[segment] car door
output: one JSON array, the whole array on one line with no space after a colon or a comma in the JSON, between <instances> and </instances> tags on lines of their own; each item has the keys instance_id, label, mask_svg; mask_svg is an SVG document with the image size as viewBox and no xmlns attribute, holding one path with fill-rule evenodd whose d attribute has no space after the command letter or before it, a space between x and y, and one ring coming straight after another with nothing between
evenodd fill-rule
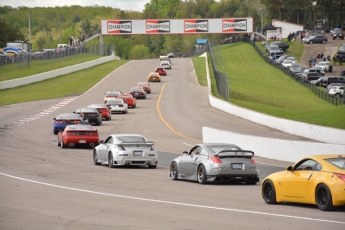
<instances>
[{"instance_id":1,"label":"car door","mask_svg":"<svg viewBox=\"0 0 345 230\"><path fill-rule=\"evenodd\" d=\"M107 161L108 154L112 146L113 146L114 140L112 136L109 136L105 141L97 146L98 153L98 157L102 162Z\"/></svg>"},{"instance_id":2,"label":"car door","mask_svg":"<svg viewBox=\"0 0 345 230\"><path fill-rule=\"evenodd\" d=\"M307 193L309 183L310 179L311 178L316 165L317 165L317 162L311 159L307 159L300 162L296 165L292 171L286 171L285 177L283 178L279 181L279 185L280 185L283 197L287 200L292 200L296 201L301 199L305 197Z\"/></svg>"},{"instance_id":3,"label":"car door","mask_svg":"<svg viewBox=\"0 0 345 230\"><path fill-rule=\"evenodd\" d=\"M198 159L201 148L200 146L196 146L190 150L188 154L186 154L181 157L180 168L179 170L181 174L182 174L186 177L191 177L193 174L197 159Z\"/></svg>"}]
</instances>

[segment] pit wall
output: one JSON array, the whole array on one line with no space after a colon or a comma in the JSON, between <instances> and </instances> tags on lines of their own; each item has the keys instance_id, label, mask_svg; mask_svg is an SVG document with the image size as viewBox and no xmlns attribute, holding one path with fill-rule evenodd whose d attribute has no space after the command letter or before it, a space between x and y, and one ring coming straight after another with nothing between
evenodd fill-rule
<instances>
[{"instance_id":1,"label":"pit wall","mask_svg":"<svg viewBox=\"0 0 345 230\"><path fill-rule=\"evenodd\" d=\"M319 143L296 141L292 141L242 135L227 131L219 130L208 127L203 127L202 133L203 135L203 142L208 143L212 142L217 143L223 142L237 144L240 146L245 146L246 148L254 151L256 155L272 159L287 161L293 162L305 156L320 154L345 154L345 130L337 129L299 122L289 120L271 116L243 108L232 104L226 101L221 100L213 96L211 92L211 88L207 54L205 53L201 56L205 57L207 73L209 100L211 106L232 115L290 134L303 137L314 140L319 141L324 143Z\"/></svg>"},{"instance_id":2,"label":"pit wall","mask_svg":"<svg viewBox=\"0 0 345 230\"><path fill-rule=\"evenodd\" d=\"M120 60L120 58L116 56L112 55L113 56L108 56L104 57L91 61L71 66L55 70L26 77L0 82L0 90L4 89L17 87L20 86L37 82L52 78L53 78L66 74L85 69L114 60Z\"/></svg>"}]
</instances>

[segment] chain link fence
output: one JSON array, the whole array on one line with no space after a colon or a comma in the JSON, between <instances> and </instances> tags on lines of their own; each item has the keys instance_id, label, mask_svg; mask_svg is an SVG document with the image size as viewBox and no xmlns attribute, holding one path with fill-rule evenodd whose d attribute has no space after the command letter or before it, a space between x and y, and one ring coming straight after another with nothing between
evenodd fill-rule
<instances>
[{"instance_id":1,"label":"chain link fence","mask_svg":"<svg viewBox=\"0 0 345 230\"><path fill-rule=\"evenodd\" d=\"M342 99L331 95L326 92L322 90L317 86L312 84L307 80L293 72L289 69L283 66L272 61L255 43L250 38L244 37L239 37L237 38L228 39L221 44L228 44L240 42L246 42L252 45L259 55L264 59L266 63L274 67L279 69L299 83L305 87L309 88L313 93L322 99L336 106L345 104L345 92ZM224 72L224 57L223 53L219 48L219 44L212 44L208 41L209 50L211 58L213 71L215 76L217 87L218 93L223 96L226 100L230 101L230 96L231 92L230 89L230 85L228 76Z\"/></svg>"},{"instance_id":2,"label":"chain link fence","mask_svg":"<svg viewBox=\"0 0 345 230\"><path fill-rule=\"evenodd\" d=\"M27 53L21 53L16 56L0 56L0 71L3 69L26 68L32 66L32 63L35 62L35 64L43 65L47 64L54 59L56 61L61 60L67 57L74 56L87 53L88 54L93 54L99 56L108 56L114 54L115 46L112 44L99 44L89 45L85 45L80 47L73 47L63 50L57 51L57 49L47 49L43 52Z\"/></svg>"}]
</instances>

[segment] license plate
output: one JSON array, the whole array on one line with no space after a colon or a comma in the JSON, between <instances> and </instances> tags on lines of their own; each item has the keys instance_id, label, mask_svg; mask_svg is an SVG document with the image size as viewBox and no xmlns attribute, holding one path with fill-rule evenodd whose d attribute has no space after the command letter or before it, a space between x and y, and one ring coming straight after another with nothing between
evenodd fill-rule
<instances>
[{"instance_id":1,"label":"license plate","mask_svg":"<svg viewBox=\"0 0 345 230\"><path fill-rule=\"evenodd\" d=\"M231 163L231 168L234 170L242 170L242 164L238 163L233 163L232 165Z\"/></svg>"},{"instance_id":2,"label":"license plate","mask_svg":"<svg viewBox=\"0 0 345 230\"><path fill-rule=\"evenodd\" d=\"M134 156L142 156L142 152L140 151L134 151Z\"/></svg>"},{"instance_id":3,"label":"license plate","mask_svg":"<svg viewBox=\"0 0 345 230\"><path fill-rule=\"evenodd\" d=\"M86 143L86 140L79 140L79 143Z\"/></svg>"},{"instance_id":4,"label":"license plate","mask_svg":"<svg viewBox=\"0 0 345 230\"><path fill-rule=\"evenodd\" d=\"M138 93L135 93L135 95L138 95Z\"/></svg>"}]
</instances>

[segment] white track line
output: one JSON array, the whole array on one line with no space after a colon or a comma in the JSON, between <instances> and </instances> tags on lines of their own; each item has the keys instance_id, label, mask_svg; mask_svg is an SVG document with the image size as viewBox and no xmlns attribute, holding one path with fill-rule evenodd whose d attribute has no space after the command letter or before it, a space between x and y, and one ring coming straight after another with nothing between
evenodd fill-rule
<instances>
[{"instance_id":1,"label":"white track line","mask_svg":"<svg viewBox=\"0 0 345 230\"><path fill-rule=\"evenodd\" d=\"M205 209L209 209L235 212L255 214L262 215L280 217L295 219L300 219L304 220L321 222L341 224L345 226L345 222L314 218L288 215L279 214L262 212L237 209L225 208L211 206L199 205L183 203L175 202L160 200L143 198L127 196L107 193L93 191L87 190L68 187L57 185L41 182L23 178L18 177L3 173L0 172L0 175L24 181L38 184L52 187L64 189L74 191L87 193L99 195L115 197L135 200L151 202L167 204L173 205L177 205Z\"/></svg>"}]
</instances>

